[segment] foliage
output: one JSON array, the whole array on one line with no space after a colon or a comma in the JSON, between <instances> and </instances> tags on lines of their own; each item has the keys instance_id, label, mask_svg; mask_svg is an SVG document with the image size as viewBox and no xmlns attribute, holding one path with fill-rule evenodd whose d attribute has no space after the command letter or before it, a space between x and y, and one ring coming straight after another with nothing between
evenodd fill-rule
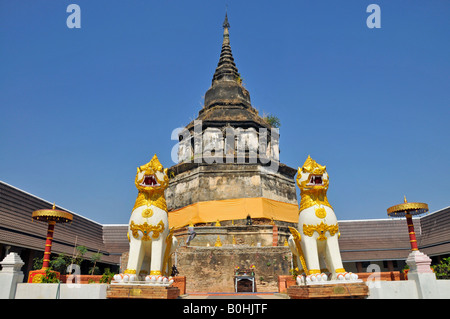
<instances>
[{"instance_id":1,"label":"foliage","mask_svg":"<svg viewBox=\"0 0 450 319\"><path fill-rule=\"evenodd\" d=\"M239 85L243 85L243 79L240 74L239 72L238 75L235 79L236 81Z\"/></svg>"},{"instance_id":2,"label":"foliage","mask_svg":"<svg viewBox=\"0 0 450 319\"><path fill-rule=\"evenodd\" d=\"M84 260L84 255L87 251L87 247L83 246L77 246L76 249L76 254L72 257L71 264L75 264L80 266L82 261Z\"/></svg>"},{"instance_id":3,"label":"foliage","mask_svg":"<svg viewBox=\"0 0 450 319\"><path fill-rule=\"evenodd\" d=\"M100 280L100 283L105 283L110 284L112 279L115 274L110 272L110 268L105 268L105 271Z\"/></svg>"},{"instance_id":4,"label":"foliage","mask_svg":"<svg viewBox=\"0 0 450 319\"><path fill-rule=\"evenodd\" d=\"M70 257L66 256L66 255L62 253L55 257L50 261L50 265L52 269L61 273L65 273L67 267L70 262Z\"/></svg>"},{"instance_id":5,"label":"foliage","mask_svg":"<svg viewBox=\"0 0 450 319\"><path fill-rule=\"evenodd\" d=\"M100 268L97 266L92 266L94 267L90 267L89 270L89 274L92 275L99 275L100 273Z\"/></svg>"},{"instance_id":6,"label":"foliage","mask_svg":"<svg viewBox=\"0 0 450 319\"><path fill-rule=\"evenodd\" d=\"M33 265L32 269L35 270L37 270L42 269L43 263L43 257L39 258L40 257L37 257L33 259Z\"/></svg>"},{"instance_id":7,"label":"foliage","mask_svg":"<svg viewBox=\"0 0 450 319\"><path fill-rule=\"evenodd\" d=\"M437 279L450 279L450 257L446 257L448 258L442 258L439 264L431 266L433 270L436 275Z\"/></svg>"},{"instance_id":8,"label":"foliage","mask_svg":"<svg viewBox=\"0 0 450 319\"><path fill-rule=\"evenodd\" d=\"M46 269L46 273L44 277L42 279L42 283L58 283L60 282L56 275L55 271L54 273L50 268L48 269Z\"/></svg>"},{"instance_id":9,"label":"foliage","mask_svg":"<svg viewBox=\"0 0 450 319\"><path fill-rule=\"evenodd\" d=\"M98 267L96 267L96 263L102 259L100 258L104 255L102 253L98 252L91 256L91 262L93 262L93 267L90 268L91 275L94 275L95 273L99 273L100 271Z\"/></svg>"},{"instance_id":10,"label":"foliage","mask_svg":"<svg viewBox=\"0 0 450 319\"><path fill-rule=\"evenodd\" d=\"M52 269L61 273L64 273L67 266L70 262L69 257L64 254L59 254L57 257L53 257L50 261L50 269ZM37 270L42 269L43 265L43 257L37 257L33 259L33 270Z\"/></svg>"},{"instance_id":11,"label":"foliage","mask_svg":"<svg viewBox=\"0 0 450 319\"><path fill-rule=\"evenodd\" d=\"M297 267L296 266L293 270L292 267L289 271L291 275L292 275L295 280L299 274L299 268Z\"/></svg>"},{"instance_id":12,"label":"foliage","mask_svg":"<svg viewBox=\"0 0 450 319\"><path fill-rule=\"evenodd\" d=\"M273 127L275 128L279 128L281 127L281 123L279 118L273 115L269 114L263 117L265 121Z\"/></svg>"}]
</instances>

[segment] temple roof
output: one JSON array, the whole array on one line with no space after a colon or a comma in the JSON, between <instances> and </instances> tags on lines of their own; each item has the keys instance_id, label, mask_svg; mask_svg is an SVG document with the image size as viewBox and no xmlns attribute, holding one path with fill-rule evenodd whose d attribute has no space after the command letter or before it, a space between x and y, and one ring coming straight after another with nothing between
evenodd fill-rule
<instances>
[{"instance_id":1,"label":"temple roof","mask_svg":"<svg viewBox=\"0 0 450 319\"><path fill-rule=\"evenodd\" d=\"M258 115L258 111L252 107L248 90L242 84L242 79L233 58L230 42L229 33L230 26L226 13L223 25L223 39L221 52L218 64L212 79L212 84L205 94L204 106L199 112L198 120L202 120L204 126L222 126L226 123L238 127L253 127L257 128L264 127L269 129L271 127L263 118ZM186 126L189 129L193 128L193 121Z\"/></svg>"}]
</instances>

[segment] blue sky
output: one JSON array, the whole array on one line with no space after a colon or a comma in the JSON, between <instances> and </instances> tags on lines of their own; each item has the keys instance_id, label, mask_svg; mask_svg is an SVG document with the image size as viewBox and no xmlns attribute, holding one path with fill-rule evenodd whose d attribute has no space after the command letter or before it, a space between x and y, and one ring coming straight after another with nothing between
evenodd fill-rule
<instances>
[{"instance_id":1,"label":"blue sky","mask_svg":"<svg viewBox=\"0 0 450 319\"><path fill-rule=\"evenodd\" d=\"M0 180L104 224L127 223L137 194L134 182L136 167L148 162L155 153L166 168L174 165L169 154L176 142L170 139L173 129L184 126L197 117L219 58L222 39L222 25L226 3L231 26L230 37L234 58L255 107L261 113L272 113L281 119L280 137L281 161L292 167L302 166L308 155L327 167L330 178L328 197L339 219L387 218L386 208L402 201L405 194L409 201L427 202L432 212L450 205L450 43L449 2L444 0L424 1L205 1L172 1L34 0L10 1L0 0ZM81 29L68 29L66 7L73 2L81 7ZM381 7L381 29L368 29L366 7L373 2Z\"/></svg>"}]
</instances>

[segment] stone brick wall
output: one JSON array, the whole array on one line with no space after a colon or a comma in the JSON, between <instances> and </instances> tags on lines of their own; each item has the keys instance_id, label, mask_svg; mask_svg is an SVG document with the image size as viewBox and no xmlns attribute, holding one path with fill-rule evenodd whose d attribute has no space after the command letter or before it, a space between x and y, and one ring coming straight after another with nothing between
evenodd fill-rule
<instances>
[{"instance_id":1,"label":"stone brick wall","mask_svg":"<svg viewBox=\"0 0 450 319\"><path fill-rule=\"evenodd\" d=\"M171 168L175 176L170 179L169 187L166 189L165 194L167 205L169 210L177 209L197 202L239 198L244 198L263 197L287 203L297 204L297 198L294 178L295 170L284 165L278 172L271 174L265 174L263 165L257 164L217 164L213 165L189 163L183 163L175 166ZM228 219L223 216L219 219Z\"/></svg>"},{"instance_id":2,"label":"stone brick wall","mask_svg":"<svg viewBox=\"0 0 450 319\"><path fill-rule=\"evenodd\" d=\"M186 276L186 293L201 292L234 292L234 270L236 266L243 268L249 268L252 263L255 267L256 291L263 292L274 292L278 291L278 275L288 275L291 263L291 254L288 247L255 247L237 246L235 247L180 247L177 251L177 267L181 276Z\"/></svg>"},{"instance_id":3,"label":"stone brick wall","mask_svg":"<svg viewBox=\"0 0 450 319\"><path fill-rule=\"evenodd\" d=\"M290 232L287 226L291 226L295 227L297 225L285 222L275 221L276 226L270 225L270 220L266 219L253 219L253 225L245 225L246 220L234 220L235 225L230 225L232 221L221 221L221 227L211 226L195 226L196 237L190 242L189 246L214 246L218 235L223 245L224 246L231 246L234 240L237 245L260 246L284 246L285 240L289 237ZM178 240L180 245L185 245L186 238L189 234L186 227L175 230L175 235Z\"/></svg>"}]
</instances>

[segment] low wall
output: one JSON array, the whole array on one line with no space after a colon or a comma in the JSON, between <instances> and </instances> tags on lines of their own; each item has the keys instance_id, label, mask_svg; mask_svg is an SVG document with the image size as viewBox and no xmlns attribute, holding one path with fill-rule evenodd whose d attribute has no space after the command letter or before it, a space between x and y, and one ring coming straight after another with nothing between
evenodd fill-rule
<instances>
[{"instance_id":1,"label":"low wall","mask_svg":"<svg viewBox=\"0 0 450 319\"><path fill-rule=\"evenodd\" d=\"M398 272L384 272L380 273L358 273L358 275L365 283L369 289L369 294L368 299L421 299L419 288L417 282L414 280L404 280L403 276ZM439 299L450 299L450 280L434 280L435 285L428 298ZM296 285L295 281L292 276L279 276L279 293L287 293L287 289L289 286Z\"/></svg>"},{"instance_id":2,"label":"low wall","mask_svg":"<svg viewBox=\"0 0 450 319\"><path fill-rule=\"evenodd\" d=\"M367 281L366 283L369 288L369 295L368 299L430 299L450 299L450 280L437 280L434 274L430 273L424 273L407 280L395 281L381 281L383 280Z\"/></svg>"},{"instance_id":3,"label":"low wall","mask_svg":"<svg viewBox=\"0 0 450 319\"><path fill-rule=\"evenodd\" d=\"M72 283L86 284L95 283L100 283L102 276L103 275L60 275L60 281L63 283L67 283L67 278L72 279Z\"/></svg>"},{"instance_id":4,"label":"low wall","mask_svg":"<svg viewBox=\"0 0 450 319\"><path fill-rule=\"evenodd\" d=\"M106 291L109 284L59 284L59 299L106 299ZM53 284L47 283L43 284L31 283L18 283L16 290L15 299L57 299L58 288L58 284Z\"/></svg>"},{"instance_id":5,"label":"low wall","mask_svg":"<svg viewBox=\"0 0 450 319\"><path fill-rule=\"evenodd\" d=\"M63 275L62 282L59 286L59 299L106 299L106 291L109 284L102 284L94 283L88 284L89 279L94 280L98 282L102 276L89 276L81 275L82 280L77 284L74 282L73 284L65 283L67 276ZM29 283L19 283L16 288L15 299L56 299L58 291L58 284L51 284L47 283L43 284ZM186 293L186 278L183 276L176 276L174 280L173 286L179 288L181 296ZM94 277L101 277L99 278L92 278Z\"/></svg>"},{"instance_id":6,"label":"low wall","mask_svg":"<svg viewBox=\"0 0 450 319\"><path fill-rule=\"evenodd\" d=\"M396 281L405 280L404 276L401 272L397 271L393 271L391 272L375 272L357 273L359 279L363 280L364 282L376 280L377 281ZM295 279L290 275L286 275L282 276L278 276L278 293L287 293L287 288L292 285L296 285Z\"/></svg>"}]
</instances>

